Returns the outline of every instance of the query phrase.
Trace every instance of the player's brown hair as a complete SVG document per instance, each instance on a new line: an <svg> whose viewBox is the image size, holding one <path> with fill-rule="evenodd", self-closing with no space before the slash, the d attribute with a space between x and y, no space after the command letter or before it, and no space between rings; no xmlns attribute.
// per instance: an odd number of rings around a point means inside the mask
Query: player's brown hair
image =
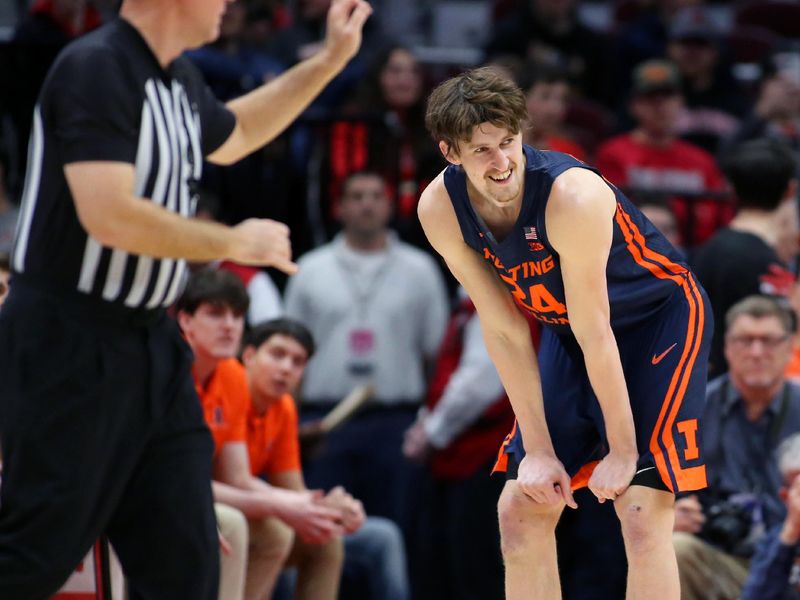
<svg viewBox="0 0 800 600"><path fill-rule="evenodd" d="M435 88L428 99L425 121L428 130L436 142L442 141L451 149L459 150L459 141L469 140L476 126L486 122L505 129L515 134L519 132L523 123L528 117L524 94L518 86L499 71L491 67L481 67L461 74L445 81Z"/></svg>

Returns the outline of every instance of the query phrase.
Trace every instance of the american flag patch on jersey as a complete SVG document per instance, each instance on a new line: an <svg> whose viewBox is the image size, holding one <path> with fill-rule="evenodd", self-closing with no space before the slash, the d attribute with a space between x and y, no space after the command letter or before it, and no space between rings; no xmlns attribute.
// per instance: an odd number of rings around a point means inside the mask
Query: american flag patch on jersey
<svg viewBox="0 0 800 600"><path fill-rule="evenodd" d="M526 240L538 240L538 235L535 227L523 227L524 235Z"/></svg>

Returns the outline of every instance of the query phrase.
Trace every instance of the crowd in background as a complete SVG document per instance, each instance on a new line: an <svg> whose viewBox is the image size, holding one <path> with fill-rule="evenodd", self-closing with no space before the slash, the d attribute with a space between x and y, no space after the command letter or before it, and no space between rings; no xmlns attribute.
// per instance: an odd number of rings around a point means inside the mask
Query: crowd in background
<svg viewBox="0 0 800 600"><path fill-rule="evenodd" d="M311 489L342 486L362 503L368 517L385 517L401 531L407 559L387 570L407 572L410 584L396 586L396 598L501 598L502 578L494 506L503 482L488 478L495 454L514 417L482 344L474 308L426 242L415 213L421 191L447 164L424 128L425 99L433 85L462 69L490 63L518 83L526 95L530 120L522 141L539 149L566 152L597 168L611 183L624 190L697 270L714 304L717 327L712 373L732 381L712 388L718 413L730 415L726 393L763 406L742 421L768 450L769 496L761 534L785 521L800 538L800 488L788 479L800 462L773 460L779 444L800 430L800 387L782 393L784 377L800 379L800 352L791 307L800 305L796 281L800 231L797 206L800 141L800 4L789 0L745 3L708 3L696 0L464 0L460 1L376 0L360 52L299 119L274 142L229 168L208 165L198 186L197 217L234 223L255 215L288 223L301 272L287 281L280 273L227 263L201 267L233 272L246 289L248 328L285 314L308 328L316 346L297 394L305 481ZM54 57L67 42L115 17L113 0L18 0L15 24L0 46L0 306L7 287L8 263L25 177L27 139L37 92ZM235 0L228 5L217 42L187 53L219 99L232 99L277 76L320 48L329 0ZM708 600L711 578L726 582L713 598L738 598L756 545L703 540L724 550L721 557L682 541L682 586ZM318 424L343 397L360 385L370 385L370 402L334 431L321 431ZM693 496L677 503L677 533L700 534L709 510ZM578 558L564 572L581 573L584 589L564 585L565 597L591 598L592 578L604 579L602 555L591 568ZM562 560L568 561L580 543L581 520L561 528ZM778 298L779 315L758 305L727 312L752 293ZM746 361L763 362L775 377L763 386L748 379ZM367 588L344 577L341 597L362 598ZM777 490L794 488L788 514ZM732 494L752 482L731 474ZM764 471L766 463L750 461L743 470ZM763 412L776 395L774 416ZM749 321L775 326L765 333ZM764 598L750 581L751 598ZM777 568L762 556L754 564ZM703 574L700 563L718 565ZM781 455L800 451L797 442Z"/></svg>

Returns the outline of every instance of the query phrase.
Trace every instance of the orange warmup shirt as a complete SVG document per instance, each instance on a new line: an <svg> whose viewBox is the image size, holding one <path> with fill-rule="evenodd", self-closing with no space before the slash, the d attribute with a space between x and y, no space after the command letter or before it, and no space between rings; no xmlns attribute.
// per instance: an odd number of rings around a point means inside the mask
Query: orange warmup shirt
<svg viewBox="0 0 800 600"><path fill-rule="evenodd" d="M266 476L283 472L301 470L298 430L298 417L294 400L288 393L269 406L263 415L256 414L251 402L247 417L247 442L252 473L257 476Z"/></svg>
<svg viewBox="0 0 800 600"><path fill-rule="evenodd" d="M249 405L249 392L245 369L235 358L220 361L204 389L193 372L195 386L201 401L205 419L214 439L216 457L224 444L234 442L247 442L246 418Z"/></svg>

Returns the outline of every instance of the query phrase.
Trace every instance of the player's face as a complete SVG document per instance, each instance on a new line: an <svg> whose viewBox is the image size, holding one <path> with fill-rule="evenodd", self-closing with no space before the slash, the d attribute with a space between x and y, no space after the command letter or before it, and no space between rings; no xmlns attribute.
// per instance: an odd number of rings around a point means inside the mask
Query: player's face
<svg viewBox="0 0 800 600"><path fill-rule="evenodd" d="M748 315L741 315L736 318L727 331L725 339L725 356L728 361L731 377L739 385L754 389L767 389L782 381L784 371L791 357L792 338L784 329L780 320L776 316L755 317Z"/></svg>
<svg viewBox="0 0 800 600"><path fill-rule="evenodd" d="M219 360L235 356L238 351L244 327L244 316L225 304L203 302L197 309L194 314L180 313L180 323L188 341L196 355Z"/></svg>
<svg viewBox="0 0 800 600"><path fill-rule="evenodd" d="M305 347L292 337L282 334L274 334L256 349L249 347L245 349L244 360L251 386L256 393L263 397L276 399L287 393L294 394L301 380L308 357Z"/></svg>
<svg viewBox="0 0 800 600"><path fill-rule="evenodd" d="M471 139L460 143L458 154L452 149L446 158L454 164L461 164L473 188L486 200L497 207L504 208L511 207L521 200L524 180L525 164L520 131L515 134L489 123L483 123L474 129ZM440 145L442 151L446 154L447 146Z"/></svg>

